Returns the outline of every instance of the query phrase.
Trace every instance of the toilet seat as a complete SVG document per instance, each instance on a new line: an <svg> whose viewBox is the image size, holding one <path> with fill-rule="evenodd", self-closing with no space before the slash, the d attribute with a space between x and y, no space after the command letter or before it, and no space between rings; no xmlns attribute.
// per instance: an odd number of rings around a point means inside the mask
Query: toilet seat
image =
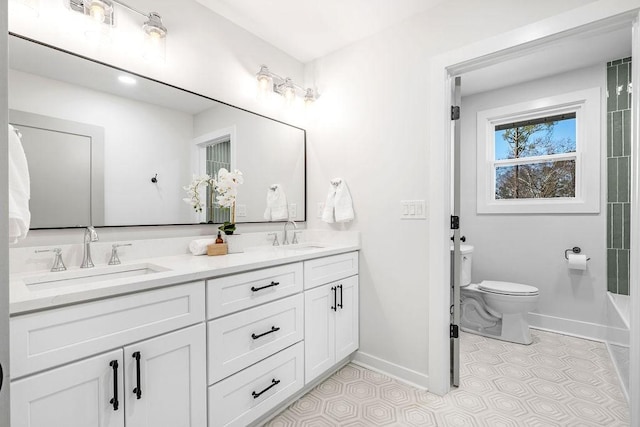
<svg viewBox="0 0 640 427"><path fill-rule="evenodd" d="M518 283L495 281L483 281L478 285L478 289L486 292L505 295L524 296L529 296L538 295L539 291L536 287L531 286Z"/></svg>

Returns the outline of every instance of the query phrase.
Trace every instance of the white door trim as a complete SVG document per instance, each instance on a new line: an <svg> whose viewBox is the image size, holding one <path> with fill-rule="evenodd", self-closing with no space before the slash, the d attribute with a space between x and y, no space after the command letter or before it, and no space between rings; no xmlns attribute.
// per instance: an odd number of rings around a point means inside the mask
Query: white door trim
<svg viewBox="0 0 640 427"><path fill-rule="evenodd" d="M555 16L438 56L431 61L429 91L430 105L429 181L430 185L429 222L429 311L428 346L430 391L441 395L449 392L449 310L450 252L449 228L451 175L451 123L449 115L451 76L500 61L509 56L523 54L566 35L582 31L590 31L626 22L630 24L637 14L639 6L637 0L600 0ZM632 343L632 362L640 363L639 343ZM638 116L636 108L634 118L634 148L637 144ZM638 312L632 319L632 327L640 327ZM640 245L640 234L635 226L636 234L631 240ZM632 270L631 282L637 283L638 271ZM632 396L637 396L640 389L637 385L631 388ZM637 378L640 371L638 366L631 366L632 371ZM640 419L638 408L634 408L634 420ZM634 97L634 107L638 106L638 97ZM635 223L640 225L636 209ZM638 71L634 66L634 78Z"/></svg>

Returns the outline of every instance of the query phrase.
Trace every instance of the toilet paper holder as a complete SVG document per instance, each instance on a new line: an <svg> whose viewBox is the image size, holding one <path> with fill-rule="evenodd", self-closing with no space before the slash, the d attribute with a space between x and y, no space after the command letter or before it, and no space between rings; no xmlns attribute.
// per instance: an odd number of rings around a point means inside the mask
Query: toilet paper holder
<svg viewBox="0 0 640 427"><path fill-rule="evenodd" d="M569 260L568 259L568 255L566 254L570 251L575 254L580 254L581 252L581 248L579 247L572 247L574 248L567 249L565 250L564 255L565 259ZM589 259L591 258L587 258L587 261L591 260Z"/></svg>

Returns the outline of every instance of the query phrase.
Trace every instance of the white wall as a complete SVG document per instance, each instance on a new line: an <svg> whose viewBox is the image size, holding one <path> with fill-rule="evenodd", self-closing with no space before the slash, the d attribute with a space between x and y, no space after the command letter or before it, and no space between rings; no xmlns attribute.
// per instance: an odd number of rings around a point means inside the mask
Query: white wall
<svg viewBox="0 0 640 427"><path fill-rule="evenodd" d="M264 221L264 213L266 206L266 196L269 185L280 184L285 192L288 204L296 204L295 217L290 217L291 220L299 221L305 217L305 173L304 169L305 157L304 131L257 115L248 114L241 110L229 108L223 105L219 105L194 116L194 137L199 137L221 129L235 128L232 151L235 150L236 164L231 166L243 172L244 183L238 193L237 204L246 206L246 217L237 217L238 221Z"/></svg>
<svg viewBox="0 0 640 427"><path fill-rule="evenodd" d="M429 199L429 186L440 186L441 182L428 182L429 141L428 136L428 78L430 58L435 55L584 4L584 1L518 1L494 0L480 2L468 0L455 2L444 2L434 9L383 32L313 62L307 66L307 79L318 84L322 96L315 105L315 122L309 127L308 186L308 207L314 214L316 203L324 201L329 179L337 175L345 178L353 196L357 219L349 225L326 225L310 214L309 227L358 229L362 234L362 250L360 259L361 335L361 359L404 378L426 386L428 382L428 337L429 331L428 286L448 286L448 283L429 283L428 221L400 221L400 199Z"/></svg>
<svg viewBox="0 0 640 427"><path fill-rule="evenodd" d="M111 225L175 224L193 222L189 206L181 200L186 196L182 187L190 182L192 174L190 167L190 143L193 136L193 116L183 112L121 97L10 69L9 76L9 108L102 127L105 131L104 157L105 161L104 177L105 223ZM153 184L149 179L158 173L158 184Z"/></svg>
<svg viewBox="0 0 640 427"><path fill-rule="evenodd" d="M166 61L162 64L148 62L140 56L139 46L142 35L142 17L126 12L118 13L118 26L113 30L112 43L99 45L84 36L83 28L78 22L80 15L69 11L61 0L40 0L40 12L38 17L13 13L9 17L9 31L125 69L271 117L303 127L305 118L299 109L288 109L278 102L264 103L257 99L255 74L261 64L266 64L276 73L286 75L298 82L303 80L304 69L302 64L288 55L193 1L151 0L128 0L128 4L141 10L159 12L168 30ZM215 228L198 226L156 227L144 229L104 229L100 231L101 241L118 240L215 233ZM82 238L81 230L30 231L27 241L20 242L17 246L72 243ZM265 230L265 225L239 225L239 232Z"/></svg>
<svg viewBox="0 0 640 427"><path fill-rule="evenodd" d="M569 333L584 334L573 321L585 322L602 326L606 325L606 249L605 245L606 213L604 206L606 198L605 163L606 159L606 63L514 86L462 98L461 169L461 232L468 238L466 243L474 246L472 280L475 284L485 279L519 282L536 286L540 291L539 304L532 317L532 325L547 327ZM476 214L476 207L476 138L477 112L485 110L599 86L601 93L601 135L597 136L601 142L600 214L550 214L538 215L516 214ZM587 271L568 270L564 256L564 250L578 245L590 259ZM587 331L594 334L603 333L602 329L589 325Z"/></svg>

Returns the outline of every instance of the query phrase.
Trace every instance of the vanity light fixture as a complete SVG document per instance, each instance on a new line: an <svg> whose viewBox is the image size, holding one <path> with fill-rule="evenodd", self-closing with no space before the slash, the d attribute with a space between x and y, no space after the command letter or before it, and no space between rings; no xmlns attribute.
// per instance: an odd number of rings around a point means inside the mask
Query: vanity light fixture
<svg viewBox="0 0 640 427"><path fill-rule="evenodd" d="M104 24L110 27L115 27L115 4L134 13L143 16L146 20L141 27L145 36L145 57L158 58L164 59L165 46L166 42L167 28L163 25L161 15L156 12L145 13L128 5L120 0L68 0L70 9L90 17L96 22Z"/></svg>
<svg viewBox="0 0 640 427"><path fill-rule="evenodd" d="M264 93L273 92L282 96L289 102L293 102L297 95L301 94L306 105L309 105L318 99L318 94L311 88L304 88L294 83L291 78L288 77L284 78L270 71L266 65L261 65L260 69L256 75L258 83L259 90Z"/></svg>

